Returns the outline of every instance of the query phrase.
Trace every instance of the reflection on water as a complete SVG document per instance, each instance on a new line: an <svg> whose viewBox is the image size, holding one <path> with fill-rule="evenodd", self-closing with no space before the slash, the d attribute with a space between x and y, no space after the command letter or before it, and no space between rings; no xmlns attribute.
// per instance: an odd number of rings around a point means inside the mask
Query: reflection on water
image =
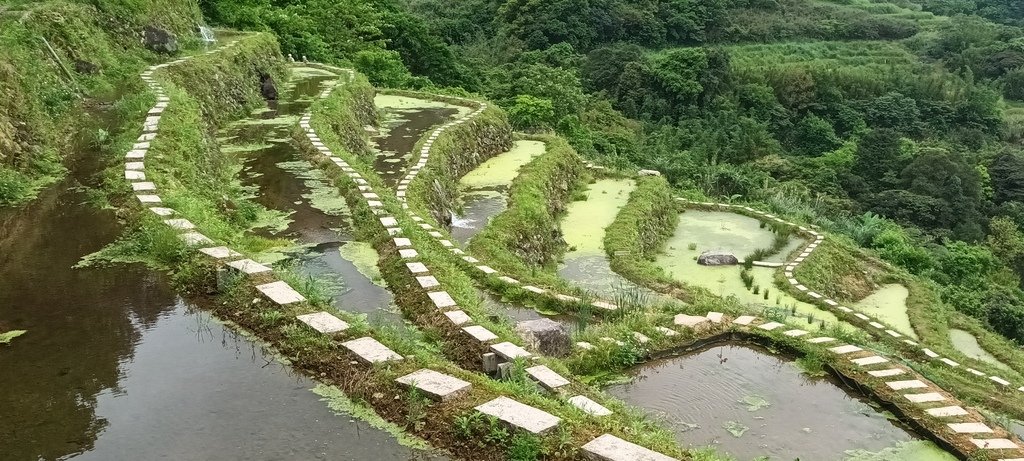
<svg viewBox="0 0 1024 461"><path fill-rule="evenodd" d="M611 386L608 390L611 394L664 418L673 426L680 441L696 446L713 445L742 460L767 455L772 459L839 460L847 456L845 451L856 449L876 451L915 439L914 435L895 425L882 413L838 386L829 379L808 377L791 362L752 347L737 345L723 345L706 349L688 356L659 360L636 368L631 375L636 379L631 383Z"/></svg>
<svg viewBox="0 0 1024 461"><path fill-rule="evenodd" d="M368 314L371 321L395 323L401 320L391 307L392 295L385 287L366 277L359 269L360 264L375 265L377 260L367 262L344 257L343 247L353 244L349 209L339 191L328 181L323 172L304 160L288 137L295 123L294 118L305 111L314 95L333 82L330 77L315 73L298 73L303 77L286 87L280 102L267 111L256 111L259 118L240 121L222 131L221 136L232 143L227 148L246 158L242 182L256 191L256 200L267 208L288 213L288 224L282 229L267 229L262 232L265 236L290 238L306 246L287 254L300 272L319 280L329 289L337 307L343 310Z"/></svg>
<svg viewBox="0 0 1024 461"><path fill-rule="evenodd" d="M372 140L378 149L373 168L388 186L394 187L405 174L411 160L419 157L418 153L413 155L412 150L419 139L430 129L456 116L460 116L469 112L468 108L422 99L390 95L376 95L374 103L384 114L381 130Z"/></svg>

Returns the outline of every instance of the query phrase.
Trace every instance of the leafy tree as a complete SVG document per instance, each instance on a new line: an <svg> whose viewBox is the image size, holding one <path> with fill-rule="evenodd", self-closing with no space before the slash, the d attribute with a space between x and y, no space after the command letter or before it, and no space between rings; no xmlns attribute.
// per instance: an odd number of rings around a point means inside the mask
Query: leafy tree
<svg viewBox="0 0 1024 461"><path fill-rule="evenodd" d="M514 126L519 129L524 130L547 128L553 124L555 115L554 106L550 99L543 99L528 95L520 95L515 98L515 102L508 110L509 116Z"/></svg>
<svg viewBox="0 0 1024 461"><path fill-rule="evenodd" d="M1005 151L994 159L988 170L994 190L994 199L996 203L1002 203L1010 201L1024 202L1024 156L1018 153L1010 151Z"/></svg>
<svg viewBox="0 0 1024 461"><path fill-rule="evenodd" d="M853 172L869 184L875 187L894 182L896 173L900 172L905 164L901 149L900 135L892 129L883 128L868 131L859 142L856 155L856 159L853 166Z"/></svg>
<svg viewBox="0 0 1024 461"><path fill-rule="evenodd" d="M835 150L841 145L841 141L837 136L832 126L828 121L813 114L809 114L801 119L794 131L792 142L795 149L805 155L811 156L815 156Z"/></svg>
<svg viewBox="0 0 1024 461"><path fill-rule="evenodd" d="M379 86L396 87L404 87L413 77L403 64L398 52L388 50L363 50L355 54L354 63L359 72L365 74L372 83Z"/></svg>
<svg viewBox="0 0 1024 461"><path fill-rule="evenodd" d="M1024 67L1020 67L1005 74L1002 79L1003 90L1003 94L1006 98L1024 102Z"/></svg>
<svg viewBox="0 0 1024 461"><path fill-rule="evenodd" d="M914 132L920 115L916 101L897 92L891 92L872 101L865 110L866 121L872 127L893 129L901 133L909 133Z"/></svg>

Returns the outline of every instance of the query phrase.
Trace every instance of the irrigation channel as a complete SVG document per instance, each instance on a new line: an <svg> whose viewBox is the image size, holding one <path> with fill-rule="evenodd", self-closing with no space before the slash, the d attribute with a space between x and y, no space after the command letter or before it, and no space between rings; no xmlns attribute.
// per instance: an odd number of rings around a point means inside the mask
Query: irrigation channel
<svg viewBox="0 0 1024 461"><path fill-rule="evenodd" d="M98 129L115 130L105 112L96 110L69 157L67 179L41 192L38 198L23 208L0 210L0 330L19 329L28 330L0 352L0 458L13 460L60 459L104 460L123 459L271 459L392 460L434 459L398 443L394 437L346 414L333 411L323 397L311 391L318 384L293 372L261 345L217 322L193 303L176 295L166 276L137 265L73 268L81 259L116 239L122 233L114 212L93 203L103 167L101 154L88 134Z"/></svg>

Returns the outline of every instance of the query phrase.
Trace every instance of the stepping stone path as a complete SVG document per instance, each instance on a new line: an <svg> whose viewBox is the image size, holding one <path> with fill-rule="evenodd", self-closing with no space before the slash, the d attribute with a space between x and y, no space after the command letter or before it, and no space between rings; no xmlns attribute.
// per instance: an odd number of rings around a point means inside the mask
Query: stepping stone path
<svg viewBox="0 0 1024 461"><path fill-rule="evenodd" d="M396 379L397 382L408 387L412 387L425 394L434 400L443 401L447 401L455 399L468 393L472 387L471 383L465 381L458 378L428 369L422 369Z"/></svg>
<svg viewBox="0 0 1024 461"><path fill-rule="evenodd" d="M284 281L278 281L256 286L256 289L262 293L275 303L283 305L304 301L307 300Z"/></svg>
<svg viewBox="0 0 1024 461"><path fill-rule="evenodd" d="M354 353L361 361L372 364L393 361L399 361L404 358L390 349L378 341L370 337L363 337L358 339L353 340L342 343L342 346Z"/></svg>
<svg viewBox="0 0 1024 461"><path fill-rule="evenodd" d="M568 402L585 412L594 416L607 416L613 414L612 411L593 400L585 396L580 395L569 398Z"/></svg>
<svg viewBox="0 0 1024 461"><path fill-rule="evenodd" d="M597 461L675 461L675 458L670 457L629 442L609 434L605 434L590 441L582 447L582 451L587 458Z"/></svg>
<svg viewBox="0 0 1024 461"><path fill-rule="evenodd" d="M570 381L544 365L537 365L537 366L526 368L525 371L530 378L535 380L544 388L550 391L554 391L562 387L569 385Z"/></svg>
<svg viewBox="0 0 1024 461"><path fill-rule="evenodd" d="M558 426L561 419L544 411L519 402L510 398L502 396L474 408L479 412L496 418L514 427L536 435L543 434Z"/></svg>
<svg viewBox="0 0 1024 461"><path fill-rule="evenodd" d="M349 324L329 313L321 311L316 313L300 315L295 318L306 324L318 332L329 335L345 331L349 328Z"/></svg>

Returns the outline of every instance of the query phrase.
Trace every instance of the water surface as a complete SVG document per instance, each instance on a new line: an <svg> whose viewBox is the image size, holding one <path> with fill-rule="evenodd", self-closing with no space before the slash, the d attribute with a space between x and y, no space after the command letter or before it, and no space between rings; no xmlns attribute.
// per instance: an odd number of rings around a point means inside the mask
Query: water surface
<svg viewBox="0 0 1024 461"><path fill-rule="evenodd" d="M469 113L472 109L436 101L402 96L379 94L374 99L375 106L383 113L383 120L380 131L373 136L372 140L378 149L374 162L374 169L387 185L395 187L407 170L420 156L412 151L418 141L428 130L449 120Z"/></svg>
<svg viewBox="0 0 1024 461"><path fill-rule="evenodd" d="M976 337L967 331L953 328L949 329L950 341L958 351L971 358L985 362L1004 370L1010 370L1010 367L988 352L980 345Z"/></svg>
<svg viewBox="0 0 1024 461"><path fill-rule="evenodd" d="M907 300L909 293L907 288L899 284L887 284L861 300L852 306L854 309L881 320L897 331L918 340L917 335L912 326L907 310Z"/></svg>

